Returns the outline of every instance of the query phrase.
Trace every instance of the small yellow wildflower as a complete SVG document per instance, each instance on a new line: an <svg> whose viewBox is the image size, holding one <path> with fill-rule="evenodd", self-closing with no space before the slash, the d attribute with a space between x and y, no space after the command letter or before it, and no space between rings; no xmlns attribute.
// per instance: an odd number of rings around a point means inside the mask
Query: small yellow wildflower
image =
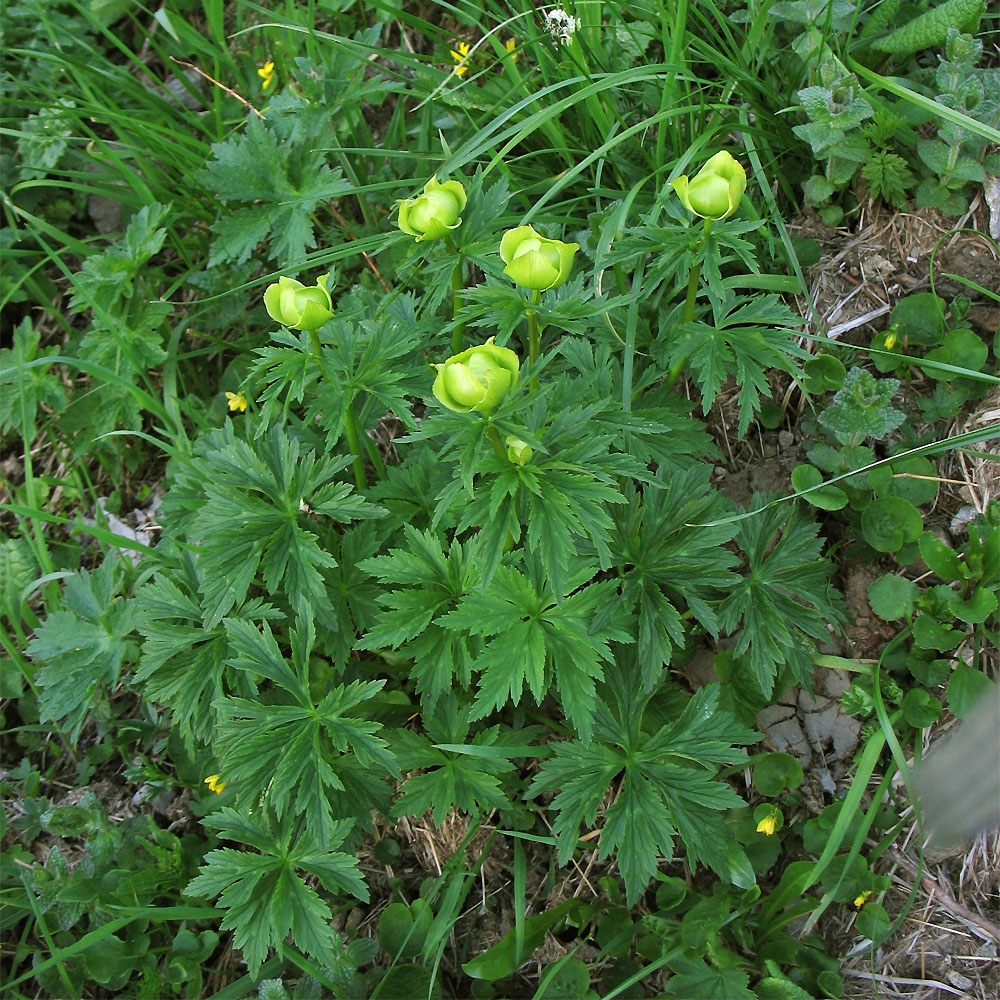
<svg viewBox="0 0 1000 1000"><path fill-rule="evenodd" d="M219 774L213 774L204 779L204 783L208 784L209 790L220 795L226 786L226 782L219 780L220 776Z"/></svg>
<svg viewBox="0 0 1000 1000"><path fill-rule="evenodd" d="M898 341L898 333L896 330L892 330L886 337L884 346L886 350L892 350Z"/></svg>
<svg viewBox="0 0 1000 1000"><path fill-rule="evenodd" d="M263 66L258 69L258 74L262 79L262 89L267 90L274 80L274 61L268 60Z"/></svg>
<svg viewBox="0 0 1000 1000"><path fill-rule="evenodd" d="M873 890L866 890L857 896L854 900L854 905L859 908L863 907L866 902L873 894Z"/></svg>
<svg viewBox="0 0 1000 1000"><path fill-rule="evenodd" d="M757 824L756 831L764 834L769 837L774 834L776 830L777 817L775 813L771 813L766 816Z"/></svg>
<svg viewBox="0 0 1000 1000"><path fill-rule="evenodd" d="M242 393L235 393L226 391L225 394L230 412L245 412L247 405L247 397Z"/></svg>
<svg viewBox="0 0 1000 1000"><path fill-rule="evenodd" d="M513 38L506 40L504 44L507 52L511 54L511 61L516 63L518 57L515 51L517 46L516 40Z"/></svg>
<svg viewBox="0 0 1000 1000"><path fill-rule="evenodd" d="M457 64L452 72L461 78L468 70L468 57L471 47L469 42L457 42L457 51L453 49L449 52Z"/></svg>

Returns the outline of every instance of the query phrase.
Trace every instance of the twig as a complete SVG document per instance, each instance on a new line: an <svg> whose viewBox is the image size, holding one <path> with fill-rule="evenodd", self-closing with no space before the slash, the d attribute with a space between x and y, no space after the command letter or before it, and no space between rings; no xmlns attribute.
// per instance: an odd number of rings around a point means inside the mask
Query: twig
<svg viewBox="0 0 1000 1000"><path fill-rule="evenodd" d="M171 62L187 67L195 72L236 99L246 107L253 111L261 120L266 119L264 115L248 101L233 90L215 79L195 65L170 55Z"/></svg>
<svg viewBox="0 0 1000 1000"><path fill-rule="evenodd" d="M371 269L380 282L387 293L390 293L390 288L379 272L371 258L363 249L362 251L363 256ZM352 241L356 241L357 237L350 229L341 215L331 202L329 205L330 209L345 230Z"/></svg>

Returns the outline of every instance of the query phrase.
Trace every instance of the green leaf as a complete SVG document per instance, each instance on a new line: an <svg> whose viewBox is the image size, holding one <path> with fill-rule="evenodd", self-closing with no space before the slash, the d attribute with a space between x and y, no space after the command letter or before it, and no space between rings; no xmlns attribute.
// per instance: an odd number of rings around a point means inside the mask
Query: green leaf
<svg viewBox="0 0 1000 1000"><path fill-rule="evenodd" d="M323 622L333 627L336 622L321 570L335 566L335 559L322 547L306 510L321 515L317 529L322 530L322 517L341 521L380 516L385 512L354 494L350 486L332 480L350 462L350 458L318 457L275 426L264 439L253 444L237 438L231 420L199 440L195 455L181 466L163 509L164 523L175 535L180 533L199 546L198 570L204 597L205 629L214 628L246 595L259 572L269 594L286 596L294 607L310 606Z"/></svg>
<svg viewBox="0 0 1000 1000"><path fill-rule="evenodd" d="M923 520L918 510L908 501L900 497L888 496L875 499L862 512L861 525L863 537L871 547L880 552L896 552L908 543L916 541L920 536L923 529Z"/></svg>
<svg viewBox="0 0 1000 1000"><path fill-rule="evenodd" d="M821 472L812 465L801 464L794 467L791 476L791 483L794 490L798 493L803 494L803 498L811 505L824 510L840 510L848 504L848 498L844 491L835 485L822 485L824 478Z"/></svg>
<svg viewBox="0 0 1000 1000"><path fill-rule="evenodd" d="M756 996L747 988L749 980L747 975L735 969L725 969L709 966L703 961L693 961L687 960L683 963L685 971L671 977L667 983L667 994L680 1000L757 1000Z"/></svg>
<svg viewBox="0 0 1000 1000"><path fill-rule="evenodd" d="M845 378L843 387L835 394L832 405L820 415L819 422L834 434L839 442L844 445L859 444L867 438L882 439L906 420L905 414L891 406L891 400L900 384L897 379L886 379L876 380L870 373L858 367L852 367Z"/></svg>
<svg viewBox="0 0 1000 1000"><path fill-rule="evenodd" d="M125 585L124 566L116 555L110 553L93 573L81 570L67 578L64 595L65 609L53 612L36 630L27 650L32 659L42 664L34 677L40 689L39 712L42 721L67 720L72 728L80 725L94 695L103 689L109 693L117 685L123 663L129 651L127 639L134 626L134 604L119 596Z"/></svg>
<svg viewBox="0 0 1000 1000"><path fill-rule="evenodd" d="M974 591L970 599L966 601L959 599L958 595L954 595L946 601L949 609L955 617L968 624L980 624L984 622L997 610L998 604L997 594L981 586Z"/></svg>
<svg viewBox="0 0 1000 1000"><path fill-rule="evenodd" d="M868 902L860 910L855 921L855 930L871 940L874 945L881 943L888 937L891 925L891 921L885 909L878 903Z"/></svg>
<svg viewBox="0 0 1000 1000"><path fill-rule="evenodd" d="M889 621L907 618L912 614L913 607L919 595L919 589L915 583L897 574L885 574L870 585L868 592L868 598L872 611L885 621Z"/></svg>
<svg viewBox="0 0 1000 1000"><path fill-rule="evenodd" d="M226 207L212 228L215 236L209 261L210 267L223 261L241 264L246 262L258 244L270 233L271 239L269 258L287 266L303 260L307 249L316 246L312 214L321 202L343 196L351 191L351 185L326 164L323 153L302 142L280 141L269 125L250 115L244 135L212 146L213 158L195 178L217 196ZM247 203L241 208L233 203Z"/></svg>
<svg viewBox="0 0 1000 1000"><path fill-rule="evenodd" d="M994 686L987 676L981 671L968 666L958 661L948 683L947 697L950 710L960 719L966 719L978 702L994 691Z"/></svg>
<svg viewBox="0 0 1000 1000"><path fill-rule="evenodd" d="M821 557L822 541L817 535L817 526L801 506L769 508L739 522L737 543L747 558L747 571L720 607L720 626L731 632L742 626L742 632L733 653L737 656L745 656L763 695L770 696L779 666L787 666L795 678L806 684L812 676L815 641L828 637L827 625L844 621L840 599L830 585L831 565ZM764 498L755 496L750 504L754 509L763 506Z"/></svg>
<svg viewBox="0 0 1000 1000"><path fill-rule="evenodd" d="M58 412L66 406L66 394L59 377L49 370L50 365L29 363L59 352L57 347L51 347L39 352L40 333L33 331L30 317L25 317L13 332L13 348L0 350L0 435L14 428L28 446L32 443L37 432L36 423L40 407L50 407Z"/></svg>
<svg viewBox="0 0 1000 1000"><path fill-rule="evenodd" d="M917 729L926 728L934 723L940 715L942 708L941 702L923 688L914 688L906 693L901 704L903 715L907 723Z"/></svg>
<svg viewBox="0 0 1000 1000"><path fill-rule="evenodd" d="M759 735L737 724L729 713L718 711L718 684L711 684L697 691L678 718L649 737L638 730L638 719L629 718L625 726L600 708L595 741L588 746L579 741L553 744L553 756L543 763L531 786L530 797L558 789L551 806L560 812L552 828L557 838L557 858L565 865L575 849L581 823L592 826L609 785L624 771L618 796L606 813L599 848L599 860L615 855L626 885L626 899L630 907L644 890L661 857L673 858L675 836L681 835L690 865L704 861L728 878L727 837L721 817L722 810L741 805L743 801L715 776L720 765L741 759L744 753L733 745L755 742Z"/></svg>
<svg viewBox="0 0 1000 1000"><path fill-rule="evenodd" d="M463 964L462 969L470 978L493 982L506 978L514 973L544 941L546 933L560 921L581 905L580 899L569 899L540 914L527 918L520 929L513 928L496 944L482 954Z"/></svg>
<svg viewBox="0 0 1000 1000"><path fill-rule="evenodd" d="M256 976L270 946L280 950L288 933L299 948L322 962L336 944L330 925L332 915L327 904L296 870L312 876L330 893L347 892L367 902L369 894L357 869L357 859L331 849L340 846L350 830L350 822L333 823L321 840L309 826L300 827L292 848L288 847L292 832L286 823L275 830L266 825L266 812L250 820L227 806L203 819L203 825L218 830L220 838L254 847L258 854L226 848L208 853L198 876L187 885L187 894L219 899L219 906L227 911L220 926L234 932L234 944L242 950L252 976Z"/></svg>

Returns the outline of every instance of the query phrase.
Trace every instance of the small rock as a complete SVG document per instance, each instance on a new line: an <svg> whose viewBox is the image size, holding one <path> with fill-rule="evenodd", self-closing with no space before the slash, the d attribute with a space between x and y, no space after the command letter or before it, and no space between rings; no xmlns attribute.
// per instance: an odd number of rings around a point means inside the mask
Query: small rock
<svg viewBox="0 0 1000 1000"><path fill-rule="evenodd" d="M845 671L841 670L829 670L824 673L821 683L827 694L832 698L839 698L841 694L849 689L851 685L850 675Z"/></svg>
<svg viewBox="0 0 1000 1000"><path fill-rule="evenodd" d="M831 796L836 795L837 790L835 781L827 768L823 767L819 767L814 770L822 789Z"/></svg>
<svg viewBox="0 0 1000 1000"><path fill-rule="evenodd" d="M972 980L954 970L948 972L946 977L950 984L959 989L965 991L969 991L973 988L974 984Z"/></svg>
<svg viewBox="0 0 1000 1000"><path fill-rule="evenodd" d="M795 439L793 433L787 430L781 430L778 434L778 442L780 447L787 450L793 446Z"/></svg>
<svg viewBox="0 0 1000 1000"><path fill-rule="evenodd" d="M775 747L781 751L788 751L795 755L804 767L808 766L812 760L812 752L797 719L790 718L771 727L767 731L768 735Z"/></svg>
<svg viewBox="0 0 1000 1000"><path fill-rule="evenodd" d="M821 695L815 697L811 695L804 688L799 692L798 699L798 707L804 712L814 712L821 711L830 705L830 699Z"/></svg>
<svg viewBox="0 0 1000 1000"><path fill-rule="evenodd" d="M968 530L968 525L975 520L979 513L975 507L971 505L967 505L960 508L950 523L950 531L951 535L957 537L967 534Z"/></svg>
<svg viewBox="0 0 1000 1000"><path fill-rule="evenodd" d="M780 722L791 717L794 713L794 708L786 705L777 704L775 705L770 705L758 712L757 717L757 724L761 729L766 730Z"/></svg>

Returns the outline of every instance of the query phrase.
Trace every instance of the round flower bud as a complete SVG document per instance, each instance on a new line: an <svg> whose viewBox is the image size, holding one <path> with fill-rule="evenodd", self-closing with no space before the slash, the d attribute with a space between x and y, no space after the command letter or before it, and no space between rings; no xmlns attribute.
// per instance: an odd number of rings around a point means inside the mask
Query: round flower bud
<svg viewBox="0 0 1000 1000"><path fill-rule="evenodd" d="M316 286L306 286L296 280L282 275L277 283L268 286L264 294L264 303L270 317L287 328L307 331L316 330L333 317L331 297L325 286L330 275L325 275L318 279Z"/></svg>
<svg viewBox="0 0 1000 1000"><path fill-rule="evenodd" d="M491 337L485 344L470 348L447 359L445 363L435 365L437 373L432 390L434 395L446 408L462 413L476 410L484 414L491 412L517 382L520 361L513 350L496 346Z"/></svg>
<svg viewBox="0 0 1000 1000"><path fill-rule="evenodd" d="M567 243L542 237L529 224L507 231L502 238L500 246L500 255L505 265L504 271L517 285L536 291L543 291L559 287L567 280L571 272L573 256L580 246L576 243Z"/></svg>
<svg viewBox="0 0 1000 1000"><path fill-rule="evenodd" d="M450 180L440 184L433 176L425 186L422 194L415 198L402 200L399 204L398 226L405 233L416 238L417 243L427 239L440 239L450 230L457 229L461 224L460 214L466 206L467 199L463 185L458 180Z"/></svg>
<svg viewBox="0 0 1000 1000"><path fill-rule="evenodd" d="M685 207L694 214L707 219L718 220L726 218L735 211L746 188L746 174L744 169L728 151L719 151L707 161L693 179L683 175L670 183Z"/></svg>
<svg viewBox="0 0 1000 1000"><path fill-rule="evenodd" d="M533 456L533 449L525 441L512 435L505 437L505 443L507 446L507 457L511 463L520 466L524 466L530 461Z"/></svg>

